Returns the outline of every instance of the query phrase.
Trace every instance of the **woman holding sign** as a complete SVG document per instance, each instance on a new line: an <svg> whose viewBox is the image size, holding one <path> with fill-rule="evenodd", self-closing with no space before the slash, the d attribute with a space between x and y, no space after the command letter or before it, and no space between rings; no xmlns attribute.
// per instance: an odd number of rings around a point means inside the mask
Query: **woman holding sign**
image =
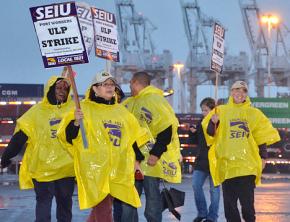
<svg viewBox="0 0 290 222"><path fill-rule="evenodd" d="M116 80L107 72L100 72L94 78L87 97L81 103L81 110L77 109L74 113L72 111L62 122L58 134L59 138L67 147L74 157L75 170L78 186L79 203L81 209L93 208L87 222L112 222L112 199L117 198L130 205L136 207L140 207L141 203L137 192L134 185L134 173L135 159L139 151L138 147L147 142L147 135L142 130L134 116L123 106L119 104L115 101ZM88 149L84 148L81 140L81 136L79 132L79 123L82 118L88 141Z"/></svg>

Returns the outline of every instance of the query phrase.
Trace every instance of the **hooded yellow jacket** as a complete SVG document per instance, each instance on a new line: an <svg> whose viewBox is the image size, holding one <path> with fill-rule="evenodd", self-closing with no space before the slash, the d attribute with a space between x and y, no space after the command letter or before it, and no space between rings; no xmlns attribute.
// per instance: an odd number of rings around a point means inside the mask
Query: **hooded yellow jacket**
<svg viewBox="0 0 290 222"><path fill-rule="evenodd" d="M209 155L210 171L215 185L221 184L224 180L240 176L255 175L256 177L256 184L260 183L260 181L262 170L262 162L259 154L259 150L258 146L264 144L270 145L280 140L278 132L272 125L269 119L258 109L251 106L249 96L243 104L235 104L230 96L228 104L217 106L216 111L212 110L203 120L202 124L205 136L208 146L210 146ZM207 133L207 127L212 116L215 112L218 114L220 122L214 137L209 136Z"/></svg>
<svg viewBox="0 0 290 222"><path fill-rule="evenodd" d="M38 181L43 182L51 181L67 177L74 177L73 161L72 157L63 147L59 142L56 135L57 129L62 119L67 112L72 109L73 104L69 95L66 103L59 105L52 105L48 102L47 95L49 89L56 81L59 77L53 76L49 80L44 90L44 96L42 101L32 107L17 120L15 132L22 130L28 137L26 150L23 157L22 164L20 168L19 177L20 189L28 189L33 188L32 178Z"/></svg>
<svg viewBox="0 0 290 222"><path fill-rule="evenodd" d="M178 125L178 121L172 108L163 95L163 91L153 86L148 86L141 90L137 96L128 98L123 103L128 109L137 119L142 127L146 128L150 137L150 142L140 148L145 158L145 160L141 162L141 167L144 174L148 176L157 177L161 178L169 182L176 183L181 183L181 170L179 162L180 157L181 157L179 140L177 132ZM171 124L172 128L172 138L170 143L167 147L167 151L163 153L157 163L154 167L147 165L147 160L150 154L149 153L153 145L158 134L168 128Z"/></svg>
<svg viewBox="0 0 290 222"><path fill-rule="evenodd" d="M135 154L132 145L138 138L139 143L143 144L149 140L145 130L140 127L135 117L123 106L119 104L108 105L97 103L86 99L81 102L81 108L84 115L83 121L89 148L85 149L83 146L80 131L77 138L73 139L73 145L67 143L65 130L70 121L74 119L74 112L71 112L62 122L58 132L58 137L67 147L74 157L74 165L78 186L78 192L80 209L90 208L98 204L109 194L114 197L135 207L140 207L141 204L139 196L134 185L134 174ZM139 139L143 137L142 141Z"/></svg>

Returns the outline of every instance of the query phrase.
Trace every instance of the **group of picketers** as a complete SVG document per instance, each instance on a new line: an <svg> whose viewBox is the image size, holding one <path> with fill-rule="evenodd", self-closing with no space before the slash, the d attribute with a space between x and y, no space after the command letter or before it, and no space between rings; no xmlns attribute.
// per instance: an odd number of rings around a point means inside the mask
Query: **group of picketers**
<svg viewBox="0 0 290 222"><path fill-rule="evenodd" d="M115 78L108 72L103 71L96 74L88 88L85 98L81 102L80 109L75 109L70 94L71 84L65 77L51 77L46 86L43 100L30 109L17 120L15 132L1 158L1 167L6 167L11 163L10 159L17 155L26 143L26 147L19 175L20 189L29 189L34 188L36 199L35 222L46 222L51 221L51 208L53 196L56 201L56 213L57 221L61 222L72 221L72 197L74 190L74 182L77 181L79 209L92 209L87 221L92 222L122 221L123 222L138 221L137 208L141 206L140 196L144 189L146 197L146 205L145 216L148 221L162 221L161 195L159 189L159 180L163 179L170 182L181 183L181 178L179 140L177 135L178 121L172 108L163 95L163 91L151 85L151 76L145 72L134 73L130 83L132 96L123 102L119 103L124 95ZM80 125L82 121L88 146L84 147ZM135 183L135 172L140 172L143 178ZM114 204L114 214L112 209Z"/></svg>
<svg viewBox="0 0 290 222"><path fill-rule="evenodd" d="M88 88L85 98L81 102L80 109L75 108L70 95L71 87L69 80L64 77L51 77L46 86L43 100L31 108L18 119L14 133L1 158L1 168L7 167L11 163L11 159L18 154L26 144L26 148L19 174L20 189L34 189L36 197L35 222L51 222L51 209L53 196L56 201L56 216L58 222L72 222L72 197L76 180L77 183L79 205L80 209L92 208L86 222L138 222L137 208L141 206L140 195L145 192L145 217L148 222L161 222L163 209L159 184L161 179L173 183L181 183L180 146L177 132L178 121L172 108L163 95L163 91L151 85L151 76L145 71L134 73L130 82L131 96L123 101L124 93L114 77L107 70L96 74ZM199 153L196 160L193 175L193 188L198 214L193 222L203 221L218 221L218 215L220 194L219 185L222 183L225 215L227 222L241 222L237 201L241 204L242 216L246 222L255 221L254 195L254 187L260 183L261 173L267 157L266 146L280 140L279 134L261 111L252 107L248 95L248 85L242 81L237 81L232 86L228 104L217 106L212 98L206 98L200 103L204 118L197 125L190 128L189 139L198 144ZM204 196L203 185L207 177L209 178L211 202L208 209ZM88 145L83 146L83 137L80 128L84 129Z"/></svg>

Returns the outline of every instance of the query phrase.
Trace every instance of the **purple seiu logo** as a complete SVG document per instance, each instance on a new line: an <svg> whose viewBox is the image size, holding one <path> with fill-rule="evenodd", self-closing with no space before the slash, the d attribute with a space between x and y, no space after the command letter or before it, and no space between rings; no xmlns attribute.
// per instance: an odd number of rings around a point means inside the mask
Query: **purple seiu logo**
<svg viewBox="0 0 290 222"><path fill-rule="evenodd" d="M110 140L113 144L114 146L119 147L121 142L121 135L122 135L121 133L120 126L115 124L109 123L104 123L104 127L109 129L109 134Z"/></svg>
<svg viewBox="0 0 290 222"><path fill-rule="evenodd" d="M234 139L247 137L248 139L249 135L249 130L248 125L246 121L238 120L234 120L236 121L231 121L230 124L231 129L230 130L230 139Z"/></svg>
<svg viewBox="0 0 290 222"><path fill-rule="evenodd" d="M140 120L144 121L148 124L150 124L152 121L152 114L149 110L144 107L141 108L141 113Z"/></svg>
<svg viewBox="0 0 290 222"><path fill-rule="evenodd" d="M54 118L49 120L49 124L51 128L56 125L58 125L61 121L61 119L56 119ZM50 129L51 133L50 137L53 139L55 139L57 136L57 130L55 129Z"/></svg>

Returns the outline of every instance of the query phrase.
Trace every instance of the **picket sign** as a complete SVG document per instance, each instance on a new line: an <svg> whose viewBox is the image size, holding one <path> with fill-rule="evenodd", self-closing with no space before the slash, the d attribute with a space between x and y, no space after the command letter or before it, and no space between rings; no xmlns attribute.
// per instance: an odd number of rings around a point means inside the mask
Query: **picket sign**
<svg viewBox="0 0 290 222"><path fill-rule="evenodd" d="M217 104L218 96L218 78L222 71L224 58L224 46L225 32L225 28L223 28L220 24L216 23L214 25L213 36L212 55L211 60L211 64L210 69L214 71L215 73L215 100Z"/></svg>
<svg viewBox="0 0 290 222"><path fill-rule="evenodd" d="M79 98L73 74L73 70L71 65L88 63L88 57L85 46L78 19L76 6L74 2L68 2L64 3L59 3L48 5L34 7L30 7L30 11L34 25L38 40L43 62L45 68L58 67L63 66L67 67L68 78L69 78L73 91L76 108L80 109ZM82 120L80 124L82 138L84 147L88 149L88 145Z"/></svg>
<svg viewBox="0 0 290 222"><path fill-rule="evenodd" d="M95 45L95 56L106 59L106 71L110 70L112 61L116 62L120 62L118 44L116 18L114 14L98 8L92 7L85 3L66 2L40 6L29 8L38 40L43 62L45 68L57 67L64 66L62 75L66 74L70 80L74 96L74 100L76 108L80 109L79 97L77 92L72 65L88 63L88 56ZM80 124L83 144L86 149L88 145L82 120Z"/></svg>

